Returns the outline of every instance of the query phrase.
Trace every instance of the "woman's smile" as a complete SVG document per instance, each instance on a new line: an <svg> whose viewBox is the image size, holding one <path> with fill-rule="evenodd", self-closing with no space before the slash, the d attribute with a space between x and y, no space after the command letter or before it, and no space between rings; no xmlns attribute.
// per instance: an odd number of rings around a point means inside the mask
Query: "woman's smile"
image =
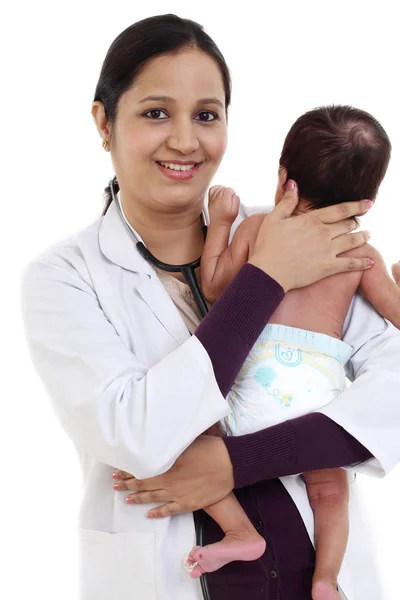
<svg viewBox="0 0 400 600"><path fill-rule="evenodd" d="M159 161L155 161L155 163L162 174L171 179L178 181L187 181L192 179L200 169L202 163L200 162L177 161L169 162Z"/></svg>

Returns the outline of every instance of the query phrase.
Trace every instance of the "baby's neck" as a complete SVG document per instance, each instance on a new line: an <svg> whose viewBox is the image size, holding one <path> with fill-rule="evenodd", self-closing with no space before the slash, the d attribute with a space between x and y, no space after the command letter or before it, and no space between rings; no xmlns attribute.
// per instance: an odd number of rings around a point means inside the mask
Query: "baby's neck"
<svg viewBox="0 0 400 600"><path fill-rule="evenodd" d="M293 215L297 215L307 213L305 212L309 212L310 209L308 203L308 202L301 198L300 198L298 203L294 211L293 210Z"/></svg>

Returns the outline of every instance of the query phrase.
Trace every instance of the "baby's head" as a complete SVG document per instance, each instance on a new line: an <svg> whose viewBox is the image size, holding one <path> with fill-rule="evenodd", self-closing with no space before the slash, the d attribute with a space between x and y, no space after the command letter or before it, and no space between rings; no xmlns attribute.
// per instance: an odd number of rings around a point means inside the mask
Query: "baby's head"
<svg viewBox="0 0 400 600"><path fill-rule="evenodd" d="M378 121L366 112L349 106L331 106L316 108L304 114L294 123L286 137L279 164L287 169L287 177L296 181L303 206L308 209L320 208L350 200L375 199L380 185L386 172L390 158L391 146L390 141L385 131ZM278 186L277 201L280 195Z"/></svg>

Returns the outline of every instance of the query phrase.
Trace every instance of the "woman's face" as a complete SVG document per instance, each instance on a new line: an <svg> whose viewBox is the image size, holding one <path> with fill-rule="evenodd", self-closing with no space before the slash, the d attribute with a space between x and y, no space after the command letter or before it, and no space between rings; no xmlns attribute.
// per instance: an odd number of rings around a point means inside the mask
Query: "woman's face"
<svg viewBox="0 0 400 600"><path fill-rule="evenodd" d="M190 206L201 210L205 193L223 157L227 143L227 131L224 87L219 67L208 55L196 49L185 49L176 54L163 55L153 60L143 69L132 88L121 97L118 107L117 117L111 141L112 160L124 199L129 202L139 202L147 207L167 212L178 212Z"/></svg>

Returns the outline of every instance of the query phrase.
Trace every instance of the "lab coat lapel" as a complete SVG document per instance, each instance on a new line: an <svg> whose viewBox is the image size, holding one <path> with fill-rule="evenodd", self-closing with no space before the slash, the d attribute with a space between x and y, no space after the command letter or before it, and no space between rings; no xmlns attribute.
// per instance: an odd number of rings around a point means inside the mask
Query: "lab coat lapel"
<svg viewBox="0 0 400 600"><path fill-rule="evenodd" d="M99 230L99 244L102 252L112 262L126 269L139 274L139 283L132 292L138 293L167 331L171 334L179 345L191 337L182 318L151 265L143 258L136 248L136 242L121 216L114 202L113 202L104 217Z"/></svg>
<svg viewBox="0 0 400 600"><path fill-rule="evenodd" d="M155 273L153 268L140 254L136 248L136 241L123 220L114 201L112 202L99 228L99 243L102 253L110 260L114 263L127 269L134 272L142 272L151 275Z"/></svg>
<svg viewBox="0 0 400 600"><path fill-rule="evenodd" d="M149 307L160 322L169 332L172 335L179 345L185 341L191 336L176 307L156 274L151 277L145 274L141 274L139 285L137 286L136 290Z"/></svg>

